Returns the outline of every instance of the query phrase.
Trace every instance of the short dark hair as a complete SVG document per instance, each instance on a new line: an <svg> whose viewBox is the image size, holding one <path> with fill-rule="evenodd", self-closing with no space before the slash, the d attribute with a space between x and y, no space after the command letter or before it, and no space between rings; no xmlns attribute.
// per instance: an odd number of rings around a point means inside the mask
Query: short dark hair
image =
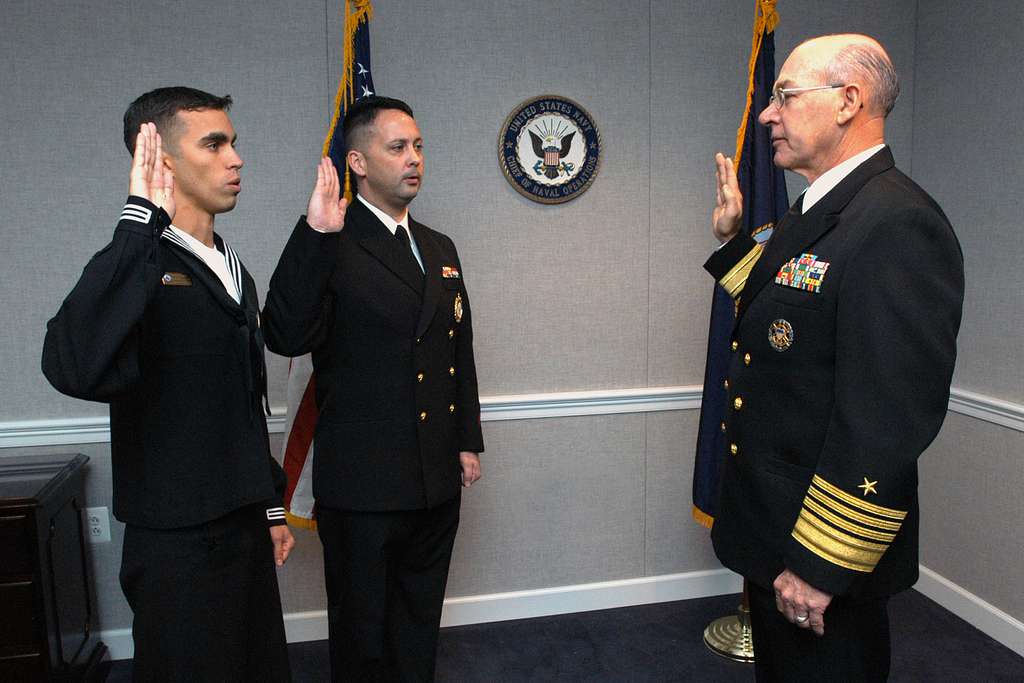
<svg viewBox="0 0 1024 683"><path fill-rule="evenodd" d="M345 152L353 148L353 143L360 137L363 130L373 124L380 112L384 110L399 110L414 118L413 111L407 103L397 99L386 97L371 95L358 100L348 108L343 123L343 132L346 148Z"/></svg>
<svg viewBox="0 0 1024 683"><path fill-rule="evenodd" d="M143 123L154 122L166 144L175 142L170 134L175 126L175 116L180 111L194 111L211 109L228 111L233 103L230 95L219 97L197 89L181 86L154 89L144 94L131 103L125 112L123 119L124 123L123 135L125 144L129 152L133 154L136 138Z"/></svg>

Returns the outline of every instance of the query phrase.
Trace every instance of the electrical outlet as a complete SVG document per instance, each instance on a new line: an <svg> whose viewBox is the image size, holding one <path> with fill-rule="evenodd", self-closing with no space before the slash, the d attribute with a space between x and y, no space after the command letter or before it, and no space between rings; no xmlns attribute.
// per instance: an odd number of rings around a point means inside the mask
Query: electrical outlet
<svg viewBox="0 0 1024 683"><path fill-rule="evenodd" d="M90 507L85 509L85 531L90 543L103 543L111 541L109 516L107 507Z"/></svg>

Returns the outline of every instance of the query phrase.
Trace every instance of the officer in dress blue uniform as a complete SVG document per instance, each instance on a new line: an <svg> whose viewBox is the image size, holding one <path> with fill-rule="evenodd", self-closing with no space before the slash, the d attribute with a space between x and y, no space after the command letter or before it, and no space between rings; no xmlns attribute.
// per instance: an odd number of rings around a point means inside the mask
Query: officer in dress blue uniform
<svg viewBox="0 0 1024 683"><path fill-rule="evenodd" d="M732 162L717 154L718 202L713 214L714 232L723 243L704 266L738 302L731 343L733 356L727 380L726 449L719 513L711 535L722 563L748 578L757 681L885 681L889 668L888 597L916 582L918 570L917 459L937 434L946 414L964 291L962 254L950 224L936 202L896 167L884 139L884 122L898 95L896 72L882 46L864 35L839 35L812 39L797 47L783 65L760 123L771 129L775 164L803 175L811 185L782 219L765 247L738 231L742 202Z"/></svg>
<svg viewBox="0 0 1024 683"><path fill-rule="evenodd" d="M334 680L432 681L443 596L459 517L460 491L480 478L479 454L483 449L472 334L472 314L459 257L451 238L412 219L407 207L419 191L423 176L423 142L410 107L399 100L369 96L350 106L344 122L347 160L359 192L351 205L339 197L339 176L328 158L322 161L306 218L299 219L272 277L263 316L269 349L290 357L312 351L319 416L314 442L313 491L316 498L318 529L324 550L332 676Z"/></svg>

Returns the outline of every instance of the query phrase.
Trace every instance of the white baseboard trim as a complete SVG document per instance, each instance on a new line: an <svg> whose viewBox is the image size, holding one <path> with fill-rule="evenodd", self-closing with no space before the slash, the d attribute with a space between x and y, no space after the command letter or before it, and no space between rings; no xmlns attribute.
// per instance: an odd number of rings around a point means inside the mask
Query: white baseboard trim
<svg viewBox="0 0 1024 683"><path fill-rule="evenodd" d="M955 614L998 642L1024 657L1024 623L926 567L920 565L920 577L914 588L949 611Z"/></svg>
<svg viewBox="0 0 1024 683"><path fill-rule="evenodd" d="M540 617L714 596L741 592L742 579L725 568L676 574L492 594L451 598L445 599L440 626L446 627ZM288 643L327 639L327 614L323 610L285 615L285 625Z"/></svg>
<svg viewBox="0 0 1024 683"><path fill-rule="evenodd" d="M604 582L446 599L442 616L442 627L521 619L715 596L741 592L742 578L727 569L718 569Z"/></svg>
<svg viewBox="0 0 1024 683"><path fill-rule="evenodd" d="M483 595L451 598L445 600L442 615L441 627L512 620L723 595L742 591L742 579L725 568L676 574ZM284 618L287 641L291 643L326 639L328 635L326 610L288 613ZM99 636L109 649L112 660L132 658L133 646L130 628L101 631Z"/></svg>
<svg viewBox="0 0 1024 683"><path fill-rule="evenodd" d="M741 577L725 569L719 569L649 577L445 599L441 622L444 627L530 618L739 593L742 588ZM920 577L915 589L1018 654L1024 657L1024 623L1007 614L926 567L920 566ZM288 613L284 616L287 642L302 642L326 639L328 635L326 610ZM108 646L113 660L132 658L133 646L130 628L101 631L100 638Z"/></svg>
<svg viewBox="0 0 1024 683"><path fill-rule="evenodd" d="M517 420L699 409L702 393L701 385L653 387L513 395L495 395L481 398L481 421ZM109 419L105 416L0 422L0 449L36 446L60 446L109 442ZM948 410L1018 431L1024 432L1024 405L957 389L952 389ZM274 415L267 420L270 434L284 433L285 428L285 406L274 406Z"/></svg>
<svg viewBox="0 0 1024 683"><path fill-rule="evenodd" d="M132 659L134 650L131 628L102 630L98 635L99 640L108 648L110 660L115 660Z"/></svg>

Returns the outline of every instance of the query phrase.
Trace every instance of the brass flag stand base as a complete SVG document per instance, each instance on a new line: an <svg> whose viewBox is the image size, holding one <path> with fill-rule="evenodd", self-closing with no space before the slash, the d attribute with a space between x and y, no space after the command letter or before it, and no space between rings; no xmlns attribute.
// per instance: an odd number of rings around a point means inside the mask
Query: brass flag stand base
<svg viewBox="0 0 1024 683"><path fill-rule="evenodd" d="M749 609L745 581L744 583L743 603L739 606L737 614L716 619L706 627L703 638L706 645L712 652L726 658L736 661L750 663L754 663L754 652Z"/></svg>

